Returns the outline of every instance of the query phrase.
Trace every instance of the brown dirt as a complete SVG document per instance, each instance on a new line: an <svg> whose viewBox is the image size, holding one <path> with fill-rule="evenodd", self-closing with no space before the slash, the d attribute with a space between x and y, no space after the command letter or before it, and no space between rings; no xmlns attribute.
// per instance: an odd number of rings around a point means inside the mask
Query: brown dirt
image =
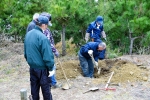
<svg viewBox="0 0 150 100"><path fill-rule="evenodd" d="M149 94L150 88L150 78L149 74L150 64L150 55L133 55L131 56L127 55L120 57L112 59L107 59L99 61L99 65L102 69L100 75L97 74L97 70L95 68L95 75L94 73L95 78L86 78L82 76L82 74L79 63L78 58L78 57L69 53L69 55L62 57L59 58L59 62L57 58L56 61L57 68L56 73L56 77L59 83L63 84L66 83L61 67L62 66L71 85L71 89L67 90L62 90L61 88L53 89L52 88L52 92L54 100L84 100L82 99L89 100L113 100L111 99L118 100L149 100L150 96ZM28 97L30 93L29 68L29 67L24 58L23 53L23 44L21 43L6 43L2 45L0 45L0 52L0 100L19 100L20 98L20 89L25 88L28 90ZM118 83L122 85L118 86L108 86L111 88L115 88L116 90L115 92L111 91L104 91L102 90L94 92L90 92L85 94L82 93L86 91L91 87L95 87L96 86L100 88L104 88L109 78L112 71L114 71L115 72L111 80L111 83ZM70 47L71 52L74 52L71 46Z"/></svg>
<svg viewBox="0 0 150 100"><path fill-rule="evenodd" d="M111 80L112 82L117 83L122 83L130 81L133 82L140 81L144 81L143 79L144 77L148 77L148 70L143 68L138 67L137 65L130 62L116 59L107 59L105 60L99 61L99 66L102 68L101 73L100 75L97 74L97 70L95 68L95 78L99 78L100 80L98 81L99 83L102 82L104 83L107 82L108 79L111 72L114 71L114 74L112 79ZM69 78L75 78L80 75L82 74L80 67L79 62L78 60L69 60L61 62L61 64L65 72L67 72L66 75ZM57 64L57 69L56 73L58 81L60 79L64 79L63 73L62 73L61 69L60 64ZM57 60L56 62L58 62Z"/></svg>

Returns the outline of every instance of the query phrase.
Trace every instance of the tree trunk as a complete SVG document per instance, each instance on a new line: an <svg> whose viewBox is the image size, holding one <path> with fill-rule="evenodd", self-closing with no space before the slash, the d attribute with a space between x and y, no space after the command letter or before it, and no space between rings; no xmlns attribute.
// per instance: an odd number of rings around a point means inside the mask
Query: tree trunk
<svg viewBox="0 0 150 100"><path fill-rule="evenodd" d="M133 45L134 39L132 38L130 38L130 44L129 51L129 55L132 55Z"/></svg>
<svg viewBox="0 0 150 100"><path fill-rule="evenodd" d="M62 42L62 56L65 56L66 54L66 49L65 36L65 29L66 29L65 25L62 25L62 37L61 35L62 39L61 38Z"/></svg>

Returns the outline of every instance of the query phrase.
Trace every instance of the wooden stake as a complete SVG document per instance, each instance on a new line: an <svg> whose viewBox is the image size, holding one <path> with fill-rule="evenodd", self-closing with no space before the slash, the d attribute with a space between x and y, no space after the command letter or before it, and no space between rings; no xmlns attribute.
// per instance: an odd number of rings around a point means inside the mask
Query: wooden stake
<svg viewBox="0 0 150 100"><path fill-rule="evenodd" d="M21 89L20 92L21 96L21 100L27 100L27 89Z"/></svg>

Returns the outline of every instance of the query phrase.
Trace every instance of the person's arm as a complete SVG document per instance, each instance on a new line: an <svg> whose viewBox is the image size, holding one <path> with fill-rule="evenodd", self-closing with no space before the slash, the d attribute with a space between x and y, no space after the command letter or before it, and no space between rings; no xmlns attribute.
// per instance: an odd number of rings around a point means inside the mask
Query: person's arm
<svg viewBox="0 0 150 100"><path fill-rule="evenodd" d="M45 32L44 30L44 33L47 37L50 43L52 51L55 55L57 58L59 56L59 52L58 51L55 47L54 40L51 32L48 28Z"/></svg>
<svg viewBox="0 0 150 100"><path fill-rule="evenodd" d="M92 25L90 23L86 31L85 38L86 43L87 43L90 37L90 35L92 32Z"/></svg>
<svg viewBox="0 0 150 100"><path fill-rule="evenodd" d="M105 31L102 31L101 33L103 38L107 41Z"/></svg>
<svg viewBox="0 0 150 100"><path fill-rule="evenodd" d="M86 33L85 35L85 39L86 43L88 42L90 33Z"/></svg>
<svg viewBox="0 0 150 100"><path fill-rule="evenodd" d="M41 48L41 53L43 56L43 62L44 60L46 67L47 65L48 70L51 71L53 70L54 62L54 56L51 49L49 40L45 38L44 40L43 38L41 45L42 43Z"/></svg>

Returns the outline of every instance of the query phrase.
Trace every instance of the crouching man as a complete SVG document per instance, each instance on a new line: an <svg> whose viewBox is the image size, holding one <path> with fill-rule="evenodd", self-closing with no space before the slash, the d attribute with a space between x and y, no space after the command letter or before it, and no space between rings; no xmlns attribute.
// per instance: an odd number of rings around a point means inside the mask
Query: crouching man
<svg viewBox="0 0 150 100"><path fill-rule="evenodd" d="M81 47L78 53L80 64L83 74L84 77L88 77L92 78L94 73L94 63L96 67L97 65L98 67L98 61L100 54L102 51L103 50L106 48L106 44L103 42L89 42L87 43ZM92 57L93 57L95 61L93 63L92 61Z"/></svg>

